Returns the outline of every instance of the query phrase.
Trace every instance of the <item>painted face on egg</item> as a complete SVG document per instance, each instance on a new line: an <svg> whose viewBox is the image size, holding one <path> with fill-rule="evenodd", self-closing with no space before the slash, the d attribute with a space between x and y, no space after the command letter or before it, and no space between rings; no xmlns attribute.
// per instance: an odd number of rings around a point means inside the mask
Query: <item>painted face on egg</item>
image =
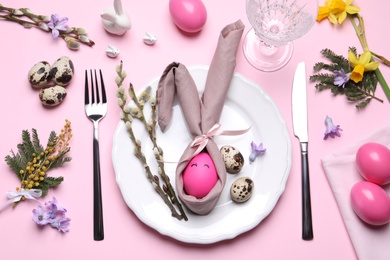
<svg viewBox="0 0 390 260"><path fill-rule="evenodd" d="M209 154L205 152L202 152L192 158L183 173L183 184L185 192L189 195L191 195L197 198L202 198L208 194L218 181L218 177L214 163Z"/></svg>

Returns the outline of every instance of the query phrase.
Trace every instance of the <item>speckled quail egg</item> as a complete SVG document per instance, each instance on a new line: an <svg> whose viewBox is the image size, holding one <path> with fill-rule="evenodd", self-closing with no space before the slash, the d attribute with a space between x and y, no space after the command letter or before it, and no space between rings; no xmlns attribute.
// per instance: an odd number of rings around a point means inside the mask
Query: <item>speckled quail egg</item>
<svg viewBox="0 0 390 260"><path fill-rule="evenodd" d="M244 164L244 158L240 151L234 147L229 145L225 145L220 148L220 150L224 163L225 163L226 171L230 173L235 173L233 174L240 172Z"/></svg>
<svg viewBox="0 0 390 260"><path fill-rule="evenodd" d="M66 56L62 56L53 63L51 67L50 74L54 82L58 85L63 86L67 86L70 82L74 75L74 67L73 63L70 59L70 58Z"/></svg>
<svg viewBox="0 0 390 260"><path fill-rule="evenodd" d="M231 186L230 190L230 194L233 201L241 203L246 201L249 200L252 195L254 187L254 183L252 179L248 177L241 177L236 180Z"/></svg>
<svg viewBox="0 0 390 260"><path fill-rule="evenodd" d="M56 85L48 88L41 89L39 93L39 97L43 105L48 106L54 106L58 105L63 102L67 94L67 92L65 88L61 86Z"/></svg>
<svg viewBox="0 0 390 260"><path fill-rule="evenodd" d="M49 63L45 61L41 61L32 66L28 73L28 79L32 87L39 88L39 89L45 87L51 79L50 72L51 68Z"/></svg>

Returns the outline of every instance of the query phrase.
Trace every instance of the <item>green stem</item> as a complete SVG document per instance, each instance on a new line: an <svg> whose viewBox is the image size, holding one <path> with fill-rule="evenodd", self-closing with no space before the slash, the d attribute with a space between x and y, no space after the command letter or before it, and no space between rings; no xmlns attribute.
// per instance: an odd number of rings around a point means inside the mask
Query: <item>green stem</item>
<svg viewBox="0 0 390 260"><path fill-rule="evenodd" d="M390 90L388 85L381 72L378 67L378 69L375 70L375 73L377 77L388 100L390 101Z"/></svg>

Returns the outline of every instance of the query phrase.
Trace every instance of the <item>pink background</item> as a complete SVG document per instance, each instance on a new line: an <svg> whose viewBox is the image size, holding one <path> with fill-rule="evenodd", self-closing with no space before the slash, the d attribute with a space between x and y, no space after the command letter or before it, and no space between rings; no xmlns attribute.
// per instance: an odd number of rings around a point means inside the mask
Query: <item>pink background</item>
<svg viewBox="0 0 390 260"><path fill-rule="evenodd" d="M58 189L50 191L47 199L55 196L68 211L71 222L69 233L63 234L48 227L39 229L31 219L34 203L24 203L13 209L9 207L0 212L0 259L69 259L74 256L89 259L230 259L246 256L255 259L356 259L355 253L328 182L319 161L333 151L337 151L388 124L387 114L390 110L390 106L379 85L375 94L385 102L372 101L367 108L359 111L342 96L334 97L328 91L318 92L310 82L308 88L309 126L309 153L314 241L301 240L301 172L299 142L293 135L291 116L291 85L296 65L301 61L307 62L307 75L313 75L312 66L321 59L320 50L329 48L337 53L346 55L348 47L355 46L361 54L362 48L349 21L341 26L333 26L327 21L316 23L310 32L302 38L294 42L295 49L291 61L279 71L270 73L261 72L251 67L244 57L241 47L238 52L236 71L259 84L274 100L279 107L288 127L292 143L292 167L285 191L271 214L254 229L231 240L209 245L186 244L161 235L141 222L126 205L117 186L111 158L112 137L119 120L119 110L115 101L115 67L122 59L130 80L136 88L144 87L151 79L161 75L164 68L172 61L177 61L189 66L210 64L220 30L226 25L239 19L246 25L245 34L250 28L245 12L245 1L203 0L208 12L208 19L203 31L194 35L185 35L176 28L169 15L168 1L136 0L123 0L123 5L132 18L132 29L123 36L114 36L105 32L100 21L100 12L112 5L112 1L56 1L42 0L20 1L2 0L1 4L11 7L28 7L37 13L48 15L55 13L69 18L69 25L83 27L96 45L91 48L83 45L79 51L69 51L63 40L53 40L49 34L36 29L27 30L15 23L0 21L0 47L2 51L0 77L2 92L0 96L1 116L0 155L4 158L19 143L22 129L36 128L45 143L51 130L60 131L66 118L72 122L74 137L71 143L73 161L61 169L51 171L53 176L62 175L65 179ZM83 104L84 69L101 68L104 72L109 104L109 113L100 124L100 142L105 234L105 241L93 241L92 209L92 123L85 117ZM69 56L74 62L76 73L71 83L66 100L58 107L51 109L43 107L40 103L37 90L31 88L27 80L27 73L34 63L44 60L51 62L64 55ZM368 1L356 0L355 4L361 7L361 14L365 19L369 46L374 51L389 57L390 38L386 36L390 1ZM6 201L5 192L14 190L20 183L4 161L0 166L0 195L0 204ZM324 141L323 136L325 129L324 120L327 114L342 128L341 137ZM147 46L141 41L145 31L157 34L158 40L155 46ZM121 49L120 57L113 59L106 56L105 50L109 43ZM380 65L383 75L390 81L390 68Z"/></svg>

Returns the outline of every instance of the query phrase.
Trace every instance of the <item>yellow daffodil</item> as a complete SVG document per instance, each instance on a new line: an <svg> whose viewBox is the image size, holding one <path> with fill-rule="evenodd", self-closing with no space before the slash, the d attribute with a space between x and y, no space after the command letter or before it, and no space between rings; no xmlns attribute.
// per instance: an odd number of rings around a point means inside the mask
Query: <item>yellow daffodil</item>
<svg viewBox="0 0 390 260"><path fill-rule="evenodd" d="M319 7L318 12L317 21L320 21L324 19L324 18L328 18L331 23L336 24L338 23L341 24L346 20L347 14L355 14L359 12L360 8L357 6L351 6L354 0L346 0L345 2L342 0L325 0L325 5Z"/></svg>
<svg viewBox="0 0 390 260"><path fill-rule="evenodd" d="M353 70L350 75L350 79L351 79L356 83L362 81L364 72L367 71L371 71L376 70L379 66L379 62L371 62L371 52L367 51L365 52L358 58L356 56L352 51L349 51L348 56L350 62L353 68Z"/></svg>
<svg viewBox="0 0 390 260"><path fill-rule="evenodd" d="M347 16L347 12L349 14L355 14L359 12L360 11L360 7L356 6L351 6L354 0L346 0L346 2L345 2L341 0L332 0L332 2L330 5L330 7L333 12L338 14L338 23L341 24L343 23Z"/></svg>
<svg viewBox="0 0 390 260"><path fill-rule="evenodd" d="M335 14L332 11L330 7L333 0L325 0L325 5L318 8L318 15L316 20L319 22L324 19L328 17L329 21L333 23L333 24L337 24L337 18Z"/></svg>

